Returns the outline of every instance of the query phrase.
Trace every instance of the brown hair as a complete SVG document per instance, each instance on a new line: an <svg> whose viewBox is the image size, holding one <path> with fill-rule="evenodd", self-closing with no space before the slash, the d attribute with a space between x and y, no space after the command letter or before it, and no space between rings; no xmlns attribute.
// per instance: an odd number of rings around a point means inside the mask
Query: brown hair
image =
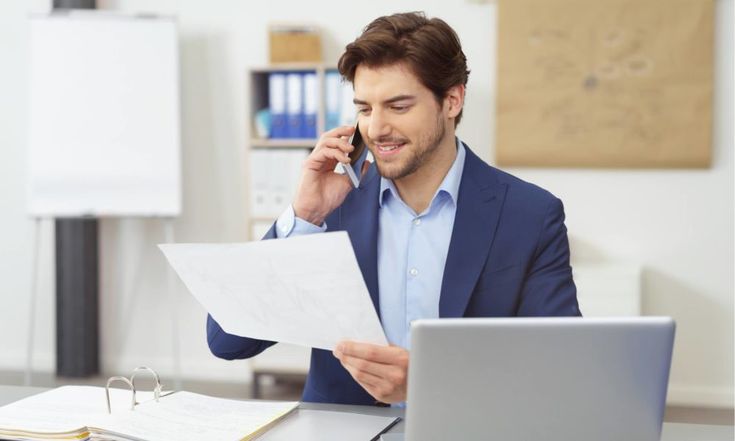
<svg viewBox="0 0 735 441"><path fill-rule="evenodd" d="M357 39L346 46L344 54L340 58L338 65L339 72L348 82L354 82L355 71L360 64L373 68L404 62L413 72L426 88L431 90L440 106L449 88L459 85L466 85L469 73L457 34L446 22L437 18L426 19L424 12L409 12L380 17L371 22ZM455 127L459 122L462 115L462 111L455 117Z"/></svg>

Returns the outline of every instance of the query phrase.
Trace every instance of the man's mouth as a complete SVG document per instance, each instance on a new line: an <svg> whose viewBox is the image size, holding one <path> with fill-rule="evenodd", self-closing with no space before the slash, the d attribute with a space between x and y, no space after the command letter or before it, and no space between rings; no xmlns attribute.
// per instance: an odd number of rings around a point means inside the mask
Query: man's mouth
<svg viewBox="0 0 735 441"><path fill-rule="evenodd" d="M392 143L376 143L377 150L382 154L392 154L397 152L402 147L405 145L405 142L394 142Z"/></svg>

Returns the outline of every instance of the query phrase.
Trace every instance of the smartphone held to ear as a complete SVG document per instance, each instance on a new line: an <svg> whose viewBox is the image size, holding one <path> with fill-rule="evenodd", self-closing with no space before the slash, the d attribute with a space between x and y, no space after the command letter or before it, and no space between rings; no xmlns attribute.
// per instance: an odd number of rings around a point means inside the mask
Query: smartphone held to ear
<svg viewBox="0 0 735 441"><path fill-rule="evenodd" d="M350 138L349 143L354 147L353 151L348 154L350 160L350 164L340 164L345 172L349 177L354 188L358 188L360 182L360 178L354 170L354 166L362 155L366 147L366 145L362 138L358 125L359 124L355 124L355 130L353 134Z"/></svg>

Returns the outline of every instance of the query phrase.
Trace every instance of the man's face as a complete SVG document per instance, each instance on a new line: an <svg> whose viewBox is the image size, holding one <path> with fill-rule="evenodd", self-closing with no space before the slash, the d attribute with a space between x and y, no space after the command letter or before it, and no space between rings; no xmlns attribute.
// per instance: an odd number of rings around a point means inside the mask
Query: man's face
<svg viewBox="0 0 735 441"><path fill-rule="evenodd" d="M361 65L357 67L354 79L355 103L357 108L360 131L375 159L378 170L382 176L388 179L398 180L413 173L432 159L445 137L447 121L445 113L430 90L423 85L409 69L400 64L396 64L372 69Z"/></svg>

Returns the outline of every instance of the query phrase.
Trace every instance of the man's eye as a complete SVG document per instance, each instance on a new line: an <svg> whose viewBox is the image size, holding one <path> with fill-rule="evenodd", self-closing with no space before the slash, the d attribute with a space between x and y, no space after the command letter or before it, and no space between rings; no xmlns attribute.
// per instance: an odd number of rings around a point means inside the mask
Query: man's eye
<svg viewBox="0 0 735 441"><path fill-rule="evenodd" d="M361 114L365 114L369 113L370 109L364 108L360 108L362 109L358 109L358 113Z"/></svg>
<svg viewBox="0 0 735 441"><path fill-rule="evenodd" d="M401 112L405 111L410 107L408 106L392 106L392 108L394 111Z"/></svg>

